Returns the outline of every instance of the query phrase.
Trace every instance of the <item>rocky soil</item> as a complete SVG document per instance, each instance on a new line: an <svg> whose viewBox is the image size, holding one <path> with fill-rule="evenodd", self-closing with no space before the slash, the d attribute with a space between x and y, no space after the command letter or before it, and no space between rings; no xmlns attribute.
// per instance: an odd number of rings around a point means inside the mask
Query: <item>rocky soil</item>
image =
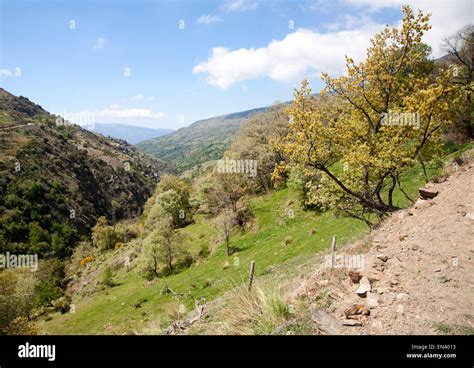
<svg viewBox="0 0 474 368"><path fill-rule="evenodd" d="M314 301L311 306L313 310L312 319L322 334L474 334L474 164L468 163L457 167L446 180L440 183L427 184L426 189L439 193L435 198L426 200L418 199L412 207L398 212L385 221L367 238L344 249L337 250L336 267L332 269L325 263L293 292L289 298L296 300L303 298Z"/></svg>

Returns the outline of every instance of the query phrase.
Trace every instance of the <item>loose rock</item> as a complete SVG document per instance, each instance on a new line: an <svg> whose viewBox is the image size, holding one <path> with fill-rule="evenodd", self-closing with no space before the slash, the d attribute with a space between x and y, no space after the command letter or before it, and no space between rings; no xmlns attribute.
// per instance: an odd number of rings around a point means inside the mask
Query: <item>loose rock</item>
<svg viewBox="0 0 474 368"><path fill-rule="evenodd" d="M342 326L340 322L329 315L329 314L322 310L316 310L313 315L313 322L315 322L321 330L328 334L333 335L341 334L340 333Z"/></svg>
<svg viewBox="0 0 474 368"><path fill-rule="evenodd" d="M362 322L358 320L350 319L346 320L343 320L341 323L346 326L362 326Z"/></svg>
<svg viewBox="0 0 474 368"><path fill-rule="evenodd" d="M360 285L356 292L360 297L364 297L366 296L367 292L371 291L371 287L369 279L366 277L362 277L360 281Z"/></svg>
<svg viewBox="0 0 474 368"><path fill-rule="evenodd" d="M369 292L367 293L366 306L371 309L375 308L379 305L378 302L378 294L376 293Z"/></svg>

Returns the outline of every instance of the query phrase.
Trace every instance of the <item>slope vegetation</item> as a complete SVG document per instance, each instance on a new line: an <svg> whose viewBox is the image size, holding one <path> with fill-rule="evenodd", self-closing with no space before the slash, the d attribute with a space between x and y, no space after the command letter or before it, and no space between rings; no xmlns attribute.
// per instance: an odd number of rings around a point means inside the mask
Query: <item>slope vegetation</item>
<svg viewBox="0 0 474 368"><path fill-rule="evenodd" d="M134 147L123 141L109 139L83 129L78 126L64 123L24 97L17 97L0 88L0 251L36 252L41 255L66 256L81 233L85 235L101 215L115 220L133 217L141 213L143 205L152 192L161 172L170 169L168 165L136 151Z"/></svg>

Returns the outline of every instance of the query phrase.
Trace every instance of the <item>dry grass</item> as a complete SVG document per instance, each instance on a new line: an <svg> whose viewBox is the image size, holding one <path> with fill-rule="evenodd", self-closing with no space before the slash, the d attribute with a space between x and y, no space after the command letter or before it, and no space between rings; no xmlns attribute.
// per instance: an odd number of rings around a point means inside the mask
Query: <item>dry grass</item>
<svg viewBox="0 0 474 368"><path fill-rule="evenodd" d="M290 308L284 302L279 290L274 287L266 287L265 290L255 285L250 291L244 286L239 286L234 291L229 303L222 312L222 315L227 334L236 335L270 334L276 327L286 322L291 316Z"/></svg>

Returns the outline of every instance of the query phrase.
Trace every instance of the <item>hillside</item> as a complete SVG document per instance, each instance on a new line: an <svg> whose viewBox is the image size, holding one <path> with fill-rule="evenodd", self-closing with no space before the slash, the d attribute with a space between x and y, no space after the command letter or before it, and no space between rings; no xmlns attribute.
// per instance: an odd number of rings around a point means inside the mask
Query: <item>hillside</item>
<svg viewBox="0 0 474 368"><path fill-rule="evenodd" d="M0 251L33 251L43 255L67 256L81 234L87 234L99 216L105 216L111 220L131 218L141 213L143 205L152 192L162 172L170 169L169 165L138 152L135 148L124 141L106 138L60 120L26 98L15 96L0 88Z"/></svg>
<svg viewBox="0 0 474 368"><path fill-rule="evenodd" d="M171 129L155 129L143 127L129 125L123 124L110 124L95 123L94 128L90 131L96 132L108 137L124 140L131 144L135 144L139 142L168 134L174 131Z"/></svg>
<svg viewBox="0 0 474 368"><path fill-rule="evenodd" d="M275 330L285 333L286 329L279 329L279 323L287 324L288 329L298 334L318 333L318 327L305 315L311 311L302 293L301 300L293 303L290 299L297 287L304 288L303 280L310 280L330 245L332 236L337 235L339 247L354 244L368 244L365 238L369 230L362 221L336 216L334 211L318 212L305 210L298 201L298 194L291 189L287 188L252 198L251 205L257 219L253 229L245 233L237 231L233 234L233 245L240 250L230 257L225 254L225 245L218 236L213 219L206 215L196 215L194 223L179 230L183 240L182 247L190 252L194 260L192 265L178 273L148 281L141 277L139 271L139 257L142 250L142 241L135 239L118 249L100 253L93 249L86 249L70 260L68 275L70 282L67 293L72 299L75 309L75 313L50 313L38 319L37 326L41 334L164 334L173 321L184 321L196 307L192 298L206 300L203 318L190 329L185 329L179 333L217 334L270 333ZM283 315L269 322L258 312L246 310L245 292L241 290L246 281L251 260L256 262L255 280L257 293L262 292L265 297L270 293L281 310ZM424 184L421 167L405 172L401 179L409 195L415 195L418 188ZM107 268L112 268L115 285L111 288L103 288L100 277ZM241 310L243 320L234 325L228 309ZM395 202L404 208L409 203L398 189L395 194ZM326 297L318 294L309 296L309 301L319 305L326 302ZM79 266L79 261L87 256L93 256L94 260L84 266ZM293 321L292 313L283 312L297 306L298 322ZM288 218L287 209L294 210L293 218ZM130 271L124 265L125 259L130 259ZM180 295L174 295L168 292L168 287ZM430 169L430 175L436 175L438 171ZM265 304L268 300L258 302Z"/></svg>
<svg viewBox="0 0 474 368"><path fill-rule="evenodd" d="M139 149L164 161L174 163L178 171L182 172L204 162L221 158L223 153L230 145L233 138L239 129L253 114L266 111L266 107L249 110L220 116L198 121L192 124L188 127L182 128L164 136L141 142L136 145Z"/></svg>
<svg viewBox="0 0 474 368"><path fill-rule="evenodd" d="M358 270L330 270L319 267L311 276L293 283L295 287L289 296L289 300L314 300L318 295L323 298L323 302L307 305L315 313L312 317L322 334L414 334L418 335L439 334L474 334L474 306L472 296L474 281L472 270L474 266L473 254L474 250L474 196L472 190L474 183L474 165L468 161L448 177L428 186L431 191L440 193L434 198L427 200L418 199L412 207L398 212L385 222L367 238L339 250L339 254L364 255L364 267ZM360 277L368 278L368 292L361 296L356 293L364 282ZM323 312L320 306L327 302Z"/></svg>

